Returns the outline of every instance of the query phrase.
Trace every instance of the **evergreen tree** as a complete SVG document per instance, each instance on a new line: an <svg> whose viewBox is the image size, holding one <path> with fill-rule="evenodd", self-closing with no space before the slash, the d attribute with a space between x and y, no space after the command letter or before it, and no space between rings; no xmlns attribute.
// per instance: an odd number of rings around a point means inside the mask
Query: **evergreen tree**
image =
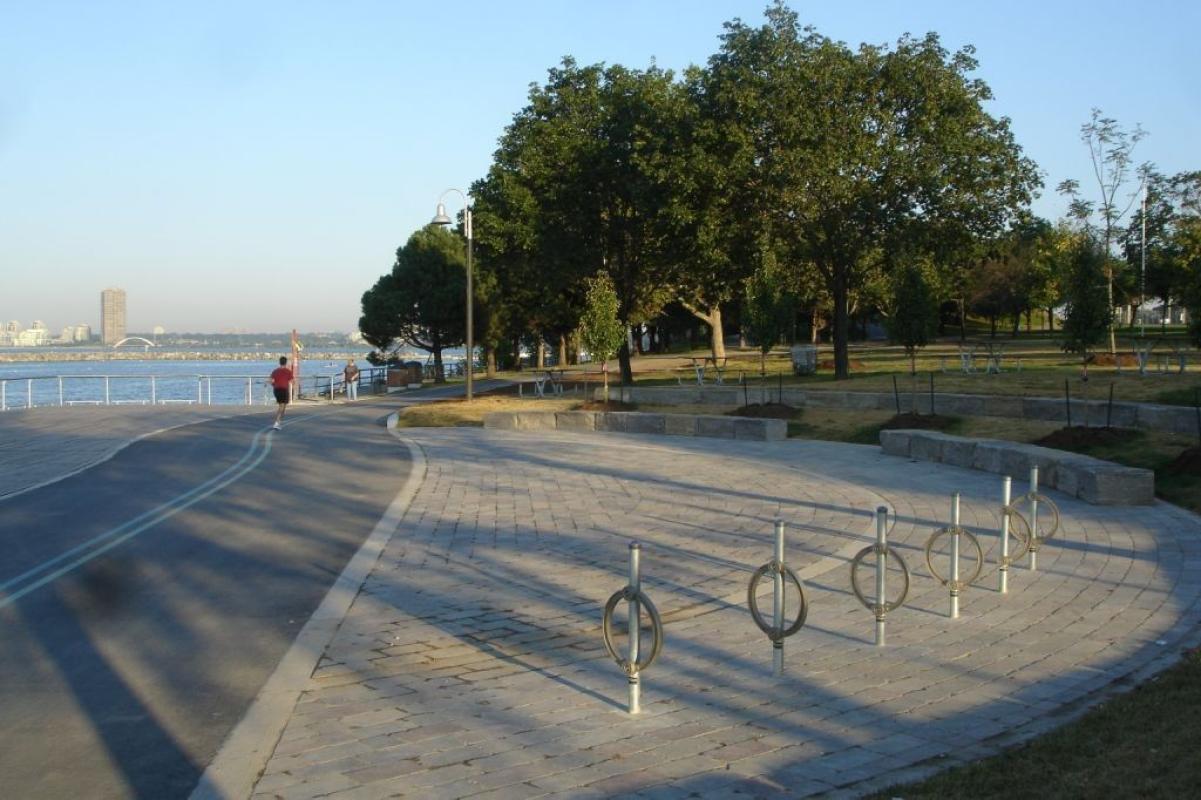
<svg viewBox="0 0 1201 800"><path fill-rule="evenodd" d="M939 306L933 288L925 270L920 265L911 263L895 272L892 289L893 312L886 322L886 327L891 340L903 346L911 364L911 375L916 375L916 351L926 346L937 330Z"/></svg>
<svg viewBox="0 0 1201 800"><path fill-rule="evenodd" d="M1085 378L1090 353L1093 347L1105 341L1112 319L1112 309L1109 303L1109 285L1106 269L1108 256L1095 242L1087 238L1080 241L1073 252L1065 285L1066 306L1063 327L1063 350L1081 355Z"/></svg>

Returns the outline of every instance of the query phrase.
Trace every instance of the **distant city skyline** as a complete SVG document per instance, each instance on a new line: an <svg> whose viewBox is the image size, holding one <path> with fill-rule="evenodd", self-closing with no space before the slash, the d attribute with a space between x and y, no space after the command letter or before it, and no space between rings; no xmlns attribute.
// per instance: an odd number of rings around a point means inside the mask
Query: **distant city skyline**
<svg viewBox="0 0 1201 800"><path fill-rule="evenodd" d="M564 55L644 69L652 62L678 73L718 52L723 23L736 17L760 25L768 0L616 0L610 3L564 3L547 0L500 3L466 0L454 6L367 1L351 4L192 2L19 3L0 1L0 319L43 319L51 331L82 322L100 329L95 294L107 285L122 286L129 294L127 330L208 331L354 331L361 294L392 266L395 250L432 217L438 197L451 186L465 191L485 174L504 128ZM989 4L939 0L864 0L851 4L792 2L802 22L848 44L895 42L902 34L936 31L948 50L975 45L979 77L993 89L990 113L1011 118L1015 139L1045 172L1045 189L1033 210L1054 221L1067 209L1053 187L1074 177L1091 198L1092 167L1078 133L1093 107L1149 134L1134 154L1168 174L1200 168L1195 142L1201 140L1201 101L1193 39L1201 23L1201 4L1153 0L1133 7L1104 0Z"/></svg>

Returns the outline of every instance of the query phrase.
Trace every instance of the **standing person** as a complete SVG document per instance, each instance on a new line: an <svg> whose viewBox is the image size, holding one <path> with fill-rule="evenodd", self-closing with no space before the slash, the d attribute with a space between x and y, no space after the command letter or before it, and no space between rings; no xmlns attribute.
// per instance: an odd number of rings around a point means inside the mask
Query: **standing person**
<svg viewBox="0 0 1201 800"><path fill-rule="evenodd" d="M346 389L346 396L349 401L357 401L358 380L360 372L353 358L350 358L344 370L344 378Z"/></svg>
<svg viewBox="0 0 1201 800"><path fill-rule="evenodd" d="M293 373L287 366L287 357L282 355L279 359L279 365L270 375L269 381L272 386L277 404L276 416L272 428L276 430L281 430L281 422L285 414L287 405L290 401L291 387L294 379Z"/></svg>

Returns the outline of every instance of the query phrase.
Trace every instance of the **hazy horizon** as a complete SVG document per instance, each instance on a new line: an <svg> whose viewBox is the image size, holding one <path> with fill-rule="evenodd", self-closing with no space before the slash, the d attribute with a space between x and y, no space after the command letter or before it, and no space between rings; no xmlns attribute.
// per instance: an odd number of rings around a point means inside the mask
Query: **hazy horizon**
<svg viewBox="0 0 1201 800"><path fill-rule="evenodd" d="M0 2L0 322L43 320L52 333L79 322L100 329L100 290L112 286L126 290L128 330L213 331L240 329L352 331L357 327L360 295L391 267L396 248L430 219L444 189L464 189L485 174L502 130L525 104L529 83L540 83L565 54L584 64L603 62L643 69L653 61L677 73L714 55L727 20L761 24L767 0L622 0L601 4L463 2L449 9L409 3L77 3ZM1091 198L1092 167L1078 131L1096 106L1131 129L1139 122L1149 134L1134 154L1168 174L1197 168L1195 142L1201 139L1201 99L1192 40L1201 20L1201 4L1153 1L1137 8L1105 2L970 4L945 0L866 0L852 5L792 3L801 21L849 44L894 42L905 33L938 32L947 50L975 45L979 77L994 90L989 112L1010 118L1016 140L1047 174L1035 212L1056 220L1067 208L1053 188L1064 178L1076 178ZM452 215L462 207L453 195L446 204Z"/></svg>

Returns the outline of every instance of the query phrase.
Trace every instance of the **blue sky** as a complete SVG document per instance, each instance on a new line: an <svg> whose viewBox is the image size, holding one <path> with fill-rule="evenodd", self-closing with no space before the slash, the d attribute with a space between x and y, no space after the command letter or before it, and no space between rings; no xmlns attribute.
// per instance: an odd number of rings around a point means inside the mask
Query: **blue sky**
<svg viewBox="0 0 1201 800"><path fill-rule="evenodd" d="M485 173L502 129L525 103L527 90L566 54L580 61L681 69L716 52L723 22L736 17L758 25L767 2L696 0L458 2L83 2L0 0L0 321L43 319L53 330L78 322L99 323L99 292L108 285L127 289L130 330L353 330L360 296L391 264L395 248L430 218L443 189L466 187ZM1201 167L1201 66L1195 50L1201 4L1194 2L935 2L798 2L791 7L823 34L851 43L892 43L900 34L937 31L949 49L975 44L982 77L994 90L993 114L1011 117L1018 142L1044 171L1047 188L1034 210L1054 220L1064 209L1053 187L1066 176L1090 181L1091 168L1078 131L1095 105L1130 127L1139 122L1149 133L1135 155L1169 173Z"/></svg>

